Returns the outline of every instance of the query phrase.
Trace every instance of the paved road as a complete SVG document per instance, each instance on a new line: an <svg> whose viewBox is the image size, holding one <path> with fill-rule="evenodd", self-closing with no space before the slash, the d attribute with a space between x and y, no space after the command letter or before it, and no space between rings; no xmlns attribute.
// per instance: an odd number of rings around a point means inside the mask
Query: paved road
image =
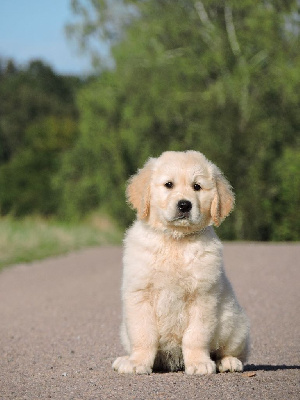
<svg viewBox="0 0 300 400"><path fill-rule="evenodd" d="M229 244L224 247L226 268L239 299L251 320L252 328L252 353L245 373L221 374L210 376L187 376L183 373L153 374L146 376L119 375L110 368L116 356L123 354L118 335L121 316L120 291L122 249L116 247L92 249L27 265L19 265L0 272L0 400L17 399L35 400L40 399L72 400L101 399L169 399L205 399L237 399L300 399L299 312L300 244Z"/></svg>

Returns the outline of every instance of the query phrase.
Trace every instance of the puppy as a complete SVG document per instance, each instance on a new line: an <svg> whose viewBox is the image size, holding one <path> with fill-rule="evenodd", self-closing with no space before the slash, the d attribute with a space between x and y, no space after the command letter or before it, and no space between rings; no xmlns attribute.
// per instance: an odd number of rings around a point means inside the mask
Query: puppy
<svg viewBox="0 0 300 400"><path fill-rule="evenodd" d="M165 152L158 159L151 158L139 172L130 179L127 191L128 200L137 212L137 220L127 232L125 239L123 282L122 286L123 320L121 331L121 338L128 355L116 359L113 364L113 368L120 373L148 374L153 371L173 371L184 370L186 374L209 374L228 371L242 371L248 352L249 330L247 318L237 301L231 286L224 272L222 256L222 245L215 233L212 225L218 226L231 211L234 204L234 196L228 182L217 167L205 158L204 154L194 151L185 152Z"/></svg>

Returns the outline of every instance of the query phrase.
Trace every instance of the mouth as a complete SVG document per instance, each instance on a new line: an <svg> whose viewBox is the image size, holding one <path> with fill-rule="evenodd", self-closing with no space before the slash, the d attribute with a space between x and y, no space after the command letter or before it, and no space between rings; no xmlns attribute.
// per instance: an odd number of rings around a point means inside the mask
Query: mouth
<svg viewBox="0 0 300 400"><path fill-rule="evenodd" d="M171 221L176 222L184 221L188 222L190 219L190 213L188 212L179 212L177 216Z"/></svg>
<svg viewBox="0 0 300 400"><path fill-rule="evenodd" d="M173 220L176 220L189 219L190 215L190 213L188 212L183 212L185 213L181 213Z"/></svg>

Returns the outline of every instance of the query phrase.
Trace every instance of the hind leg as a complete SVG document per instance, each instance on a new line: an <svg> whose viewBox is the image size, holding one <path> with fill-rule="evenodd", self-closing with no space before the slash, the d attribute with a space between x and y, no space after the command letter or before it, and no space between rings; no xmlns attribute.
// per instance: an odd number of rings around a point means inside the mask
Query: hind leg
<svg viewBox="0 0 300 400"><path fill-rule="evenodd" d="M243 366L249 354L249 324L246 316L242 310L239 308L235 311L236 315L236 319L231 322L231 326L225 323L222 328L222 334L218 341L222 343L222 347L216 351L215 355L217 370L220 372L243 372Z"/></svg>
<svg viewBox="0 0 300 400"><path fill-rule="evenodd" d="M238 345L237 343L239 342L231 340L222 350L217 352L216 357L216 365L219 372L243 372L243 364L246 360L249 352L249 340L248 333L246 333Z"/></svg>

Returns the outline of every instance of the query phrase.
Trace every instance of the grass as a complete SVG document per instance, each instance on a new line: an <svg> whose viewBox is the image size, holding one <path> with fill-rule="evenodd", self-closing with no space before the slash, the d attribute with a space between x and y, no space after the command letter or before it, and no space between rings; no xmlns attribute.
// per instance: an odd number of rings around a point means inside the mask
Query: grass
<svg viewBox="0 0 300 400"><path fill-rule="evenodd" d="M107 218L94 215L84 221L77 223L66 223L52 219L45 219L38 217L27 217L23 219L15 219L10 217L0 218L0 269L11 264L26 263L52 256L62 254L82 248L107 244L119 244L121 241L122 234Z"/></svg>

